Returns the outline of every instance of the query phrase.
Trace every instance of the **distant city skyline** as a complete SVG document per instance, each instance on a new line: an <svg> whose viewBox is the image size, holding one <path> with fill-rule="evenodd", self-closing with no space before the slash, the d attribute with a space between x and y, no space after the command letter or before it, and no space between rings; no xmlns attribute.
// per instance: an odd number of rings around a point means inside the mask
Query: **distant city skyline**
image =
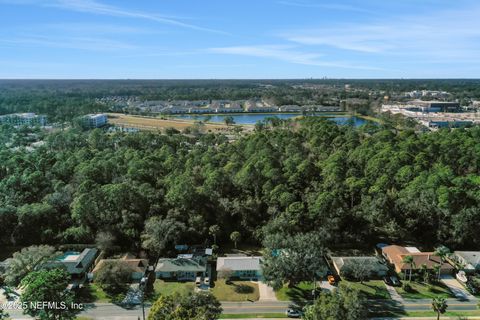
<svg viewBox="0 0 480 320"><path fill-rule="evenodd" d="M395 1L365 0L361 1L347 0L330 1L314 0L204 0L147 1L77 0L0 0L0 78L83 79L190 79L350 78L480 78L480 2L472 0L401 0Z"/></svg>

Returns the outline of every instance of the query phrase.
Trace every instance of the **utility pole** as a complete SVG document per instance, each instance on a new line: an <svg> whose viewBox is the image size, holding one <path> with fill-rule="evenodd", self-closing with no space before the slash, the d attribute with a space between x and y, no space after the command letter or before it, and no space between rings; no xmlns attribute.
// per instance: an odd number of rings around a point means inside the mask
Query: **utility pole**
<svg viewBox="0 0 480 320"><path fill-rule="evenodd" d="M141 291L142 297L141 304L142 302L142 310L143 320L145 320L145 309L144 302L145 296L146 282L148 278L147 277L143 277L141 280L139 287Z"/></svg>

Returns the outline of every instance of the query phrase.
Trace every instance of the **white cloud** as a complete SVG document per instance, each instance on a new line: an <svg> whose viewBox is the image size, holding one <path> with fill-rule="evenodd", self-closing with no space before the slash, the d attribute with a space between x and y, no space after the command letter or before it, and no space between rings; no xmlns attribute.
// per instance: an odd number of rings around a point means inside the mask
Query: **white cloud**
<svg viewBox="0 0 480 320"><path fill-rule="evenodd" d="M67 38L61 37L28 36L27 36L23 37L15 37L15 39L0 39L0 44L13 46L25 45L30 46L32 45L37 46L61 48L85 50L90 51L108 51L129 50L138 49L138 47L124 42L112 40L111 39L87 37L71 37Z"/></svg>
<svg viewBox="0 0 480 320"><path fill-rule="evenodd" d="M328 4L322 3L317 3L308 1L290 0L281 0L276 3L287 6L306 8L316 8L329 10L342 11L347 11L367 13L374 13L371 11L360 7L349 5L344 4L326 3Z"/></svg>
<svg viewBox="0 0 480 320"><path fill-rule="evenodd" d="M372 54L383 54L401 56L413 56L440 59L467 58L476 56L480 50L480 20L478 14L480 8L478 5L467 10L432 11L428 16L422 15L415 15L407 17L391 17L387 20L382 20L353 24L331 25L305 30L287 32L281 35L285 39L301 45L327 47Z"/></svg>
<svg viewBox="0 0 480 320"><path fill-rule="evenodd" d="M17 1L11 0L0 0L1 3L16 4L27 4L38 5L46 7L53 7L71 11L110 16L148 20L160 23L196 30L221 34L227 34L226 32L203 27L183 22L177 19L167 16L157 14L138 11L133 11L110 5L104 4L95 0L21 0Z"/></svg>

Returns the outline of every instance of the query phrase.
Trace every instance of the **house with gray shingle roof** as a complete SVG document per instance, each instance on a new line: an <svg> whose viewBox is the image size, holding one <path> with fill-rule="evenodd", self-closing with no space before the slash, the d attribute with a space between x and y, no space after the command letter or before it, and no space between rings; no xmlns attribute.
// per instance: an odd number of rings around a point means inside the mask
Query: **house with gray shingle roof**
<svg viewBox="0 0 480 320"><path fill-rule="evenodd" d="M161 258L158 262L155 271L157 278L168 280L187 281L195 281L196 277L205 277L206 275L207 267L206 260L201 258L196 258L184 257L180 256L176 258Z"/></svg>
<svg viewBox="0 0 480 320"><path fill-rule="evenodd" d="M216 267L217 273L222 272L232 272L232 277L242 279L260 279L262 276L262 270L261 266L262 262L262 257L256 256L229 256L225 257L221 257L217 258L217 263Z"/></svg>
<svg viewBox="0 0 480 320"><path fill-rule="evenodd" d="M54 261L47 263L46 267L52 268L58 267L63 268L70 274L73 280L85 280L88 273L93 267L96 258L98 253L98 250L94 248L87 248L80 252L76 252L70 251L66 252L59 257Z"/></svg>

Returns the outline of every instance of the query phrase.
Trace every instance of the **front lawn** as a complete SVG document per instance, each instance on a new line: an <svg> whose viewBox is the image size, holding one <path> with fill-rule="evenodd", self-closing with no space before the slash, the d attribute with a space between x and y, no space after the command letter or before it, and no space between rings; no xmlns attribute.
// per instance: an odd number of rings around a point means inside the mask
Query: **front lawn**
<svg viewBox="0 0 480 320"><path fill-rule="evenodd" d="M157 279L154 284L154 293L150 300L155 300L161 295L171 295L176 294L185 295L189 293L194 291L195 285L193 282L175 282L165 281Z"/></svg>
<svg viewBox="0 0 480 320"><path fill-rule="evenodd" d="M277 299L281 301L287 301L304 302L307 300L311 300L312 298L313 282L302 282L292 287L284 286L279 290L275 292Z"/></svg>
<svg viewBox="0 0 480 320"><path fill-rule="evenodd" d="M91 284L86 285L77 293L77 297L76 297L79 302L86 303L95 303L93 302L102 303L107 303L111 302L111 297L97 285L95 283L91 283Z"/></svg>
<svg viewBox="0 0 480 320"><path fill-rule="evenodd" d="M211 292L215 295L218 300L223 301L255 301L259 300L259 289L257 284L249 281L233 281L229 284L226 283L224 279L219 279L212 285Z"/></svg>
<svg viewBox="0 0 480 320"><path fill-rule="evenodd" d="M363 284L359 282L354 282L343 280L340 282L340 286L348 286L357 289L365 295L367 299L391 299L390 295L383 281L379 280L364 281Z"/></svg>
<svg viewBox="0 0 480 320"><path fill-rule="evenodd" d="M411 288L412 288L411 292L407 292L401 287L395 287L396 291L404 298L409 299L432 299L436 297L442 297L447 298L454 297L448 288L448 287L441 283L429 284L429 285L422 283L411 281L413 282L403 282L406 284L410 284Z"/></svg>

